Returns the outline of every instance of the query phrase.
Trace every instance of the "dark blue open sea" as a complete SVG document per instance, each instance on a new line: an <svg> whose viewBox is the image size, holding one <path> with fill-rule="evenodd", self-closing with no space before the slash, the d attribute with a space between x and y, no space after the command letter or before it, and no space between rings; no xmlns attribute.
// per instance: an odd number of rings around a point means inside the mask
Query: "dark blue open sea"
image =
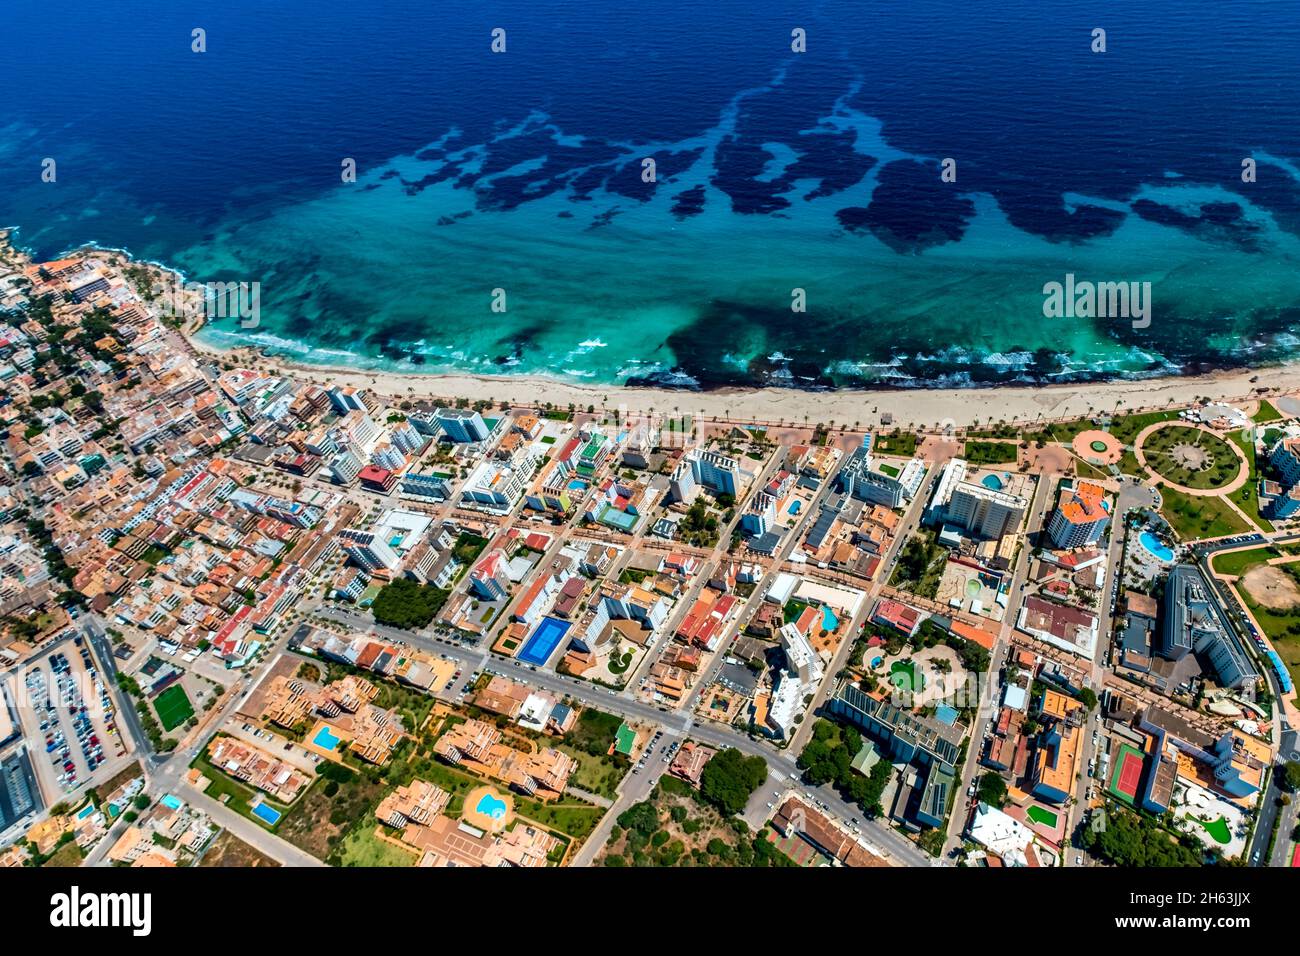
<svg viewBox="0 0 1300 956"><path fill-rule="evenodd" d="M263 317L255 330L218 320L201 333L216 343L249 342L303 361L707 387L728 384L929 386L1155 375L1288 359L1300 343L1300 0L819 0L709 0L644 4L606 0L221 0L7 0L0 26L0 223L19 227L19 242L46 257L92 240L177 266L192 280L260 281ZM1150 283L1150 320L1043 315L1045 284L1077 281ZM39 181L43 158L57 160L57 183ZM190 52L194 27L206 29L207 53ZM357 182L341 182L343 159L356 159ZM506 53L492 53L492 29L506 30ZM807 52L791 51L793 29L806 30ZM657 182L642 182L644 158L655 159ZM1106 52L1092 52L1094 28L1106 30ZM943 160L955 160L956 182L941 181ZM1243 159L1255 161L1255 182L1242 182ZM791 311L793 289L803 290L806 312ZM492 312L493 290L504 290L505 312Z"/></svg>

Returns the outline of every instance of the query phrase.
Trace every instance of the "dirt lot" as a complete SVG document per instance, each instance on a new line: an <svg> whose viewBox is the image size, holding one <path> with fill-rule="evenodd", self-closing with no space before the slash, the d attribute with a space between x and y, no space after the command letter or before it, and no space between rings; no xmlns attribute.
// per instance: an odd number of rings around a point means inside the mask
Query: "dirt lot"
<svg viewBox="0 0 1300 956"><path fill-rule="evenodd" d="M263 854L259 850L235 837L227 831L223 831L214 840L212 844L203 855L199 867L279 867L279 863Z"/></svg>
<svg viewBox="0 0 1300 956"><path fill-rule="evenodd" d="M1300 586L1294 578L1278 567L1262 565L1248 571L1241 582L1255 600L1267 608L1278 610L1286 610L1300 604Z"/></svg>

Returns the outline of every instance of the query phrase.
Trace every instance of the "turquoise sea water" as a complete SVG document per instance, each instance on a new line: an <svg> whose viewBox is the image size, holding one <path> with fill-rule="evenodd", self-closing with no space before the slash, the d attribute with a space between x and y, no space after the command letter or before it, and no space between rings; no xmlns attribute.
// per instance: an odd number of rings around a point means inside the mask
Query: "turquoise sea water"
<svg viewBox="0 0 1300 956"><path fill-rule="evenodd" d="M272 6L237 0L225 5L70 2L66 17L48 18L38 3L18 0L0 46L7 63L0 91L11 111L0 127L0 219L42 256L93 240L178 266L192 279L260 282L263 314L256 329L218 320L201 334L216 344L253 344L308 362L703 386L750 383L944 385L1160 374L1293 356L1300 305L1295 279L1300 243L1300 124L1295 123L1300 4L1157 0L1100 11L1083 0L889 3L869 11L843 0L817 6L731 0L658 12L583 2L378 2L360 16L295 0ZM1087 281L1151 282L1151 320L1044 317L1043 287L1070 274ZM493 58L485 38L494 24L510 27L510 53ZM32 171L44 155L60 159L58 185L40 184ZM1111 49L1092 55L1087 38L1102 16ZM191 54L188 30L203 22L210 52ZM808 29L808 53L790 53L790 24ZM339 182L340 158L357 158L357 182ZM1258 182L1241 183L1240 160L1257 159ZM658 182L641 182L641 159L657 160ZM938 177L945 157L957 159L957 183ZM807 311L791 311L793 290L802 290Z"/></svg>

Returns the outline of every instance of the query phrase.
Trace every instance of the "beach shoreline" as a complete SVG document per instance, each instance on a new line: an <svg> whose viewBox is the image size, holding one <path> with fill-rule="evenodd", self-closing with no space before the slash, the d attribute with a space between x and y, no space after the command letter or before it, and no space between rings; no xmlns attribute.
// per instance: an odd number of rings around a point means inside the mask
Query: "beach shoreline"
<svg viewBox="0 0 1300 956"><path fill-rule="evenodd" d="M1126 412L1187 405L1202 399L1241 403L1280 393L1300 392L1300 362L1219 370L1197 375L1038 385L999 385L956 388L897 388L813 390L767 386L726 386L700 391L619 384L584 384L534 375L490 375L412 370L370 369L306 362L276 355L254 345L219 346L201 337L202 319L176 330L193 354L217 361L254 367L301 381L368 388L400 400L463 400L537 407L622 409L631 414L684 415L769 425L811 425L819 423L860 428L963 429L1003 422L1030 422L1081 417L1102 412ZM144 268L152 279L186 281L181 272L164 264L138 260L127 250L85 244L67 254L100 252ZM0 229L0 253L12 266L32 263L29 251L13 242L13 230Z"/></svg>
<svg viewBox="0 0 1300 956"><path fill-rule="evenodd" d="M1216 371L1200 375L1083 383L935 389L848 389L815 391L773 387L729 387L700 391L621 385L585 385L534 375L486 375L382 369L358 369L286 359L253 346L220 347L195 336L196 328L182 332L194 353L315 383L369 388L387 396L412 400L465 400L541 407L622 409L631 414L690 415L761 424L827 424L876 428L968 428L1005 421L1028 422L1192 404L1199 399L1244 403L1277 394L1300 391L1300 363Z"/></svg>

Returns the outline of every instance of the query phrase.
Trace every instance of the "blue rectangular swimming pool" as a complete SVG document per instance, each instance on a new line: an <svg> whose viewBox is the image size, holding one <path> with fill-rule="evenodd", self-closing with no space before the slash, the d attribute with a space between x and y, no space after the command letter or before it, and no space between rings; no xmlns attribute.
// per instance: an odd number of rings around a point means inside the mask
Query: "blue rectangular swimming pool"
<svg viewBox="0 0 1300 956"><path fill-rule="evenodd" d="M571 623L555 618L545 616L517 656L520 661L537 666L544 665L567 632Z"/></svg>
<svg viewBox="0 0 1300 956"><path fill-rule="evenodd" d="M264 803L260 803L251 809L252 814L264 822L271 826L277 824L281 816L279 812Z"/></svg>

